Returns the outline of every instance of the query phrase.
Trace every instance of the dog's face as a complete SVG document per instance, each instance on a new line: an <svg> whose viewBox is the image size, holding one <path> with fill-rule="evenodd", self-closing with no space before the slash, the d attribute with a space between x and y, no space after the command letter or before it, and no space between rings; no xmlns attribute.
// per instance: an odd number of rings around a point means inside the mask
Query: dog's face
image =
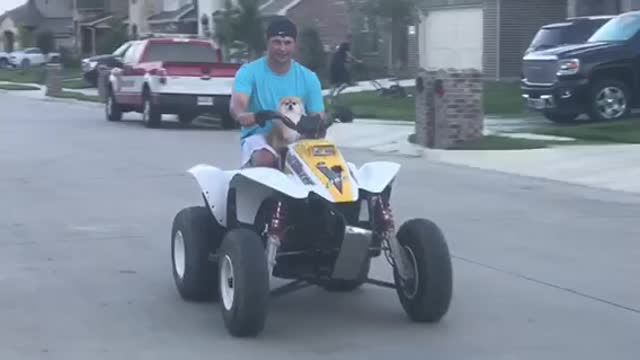
<svg viewBox="0 0 640 360"><path fill-rule="evenodd" d="M302 99L295 97L286 97L281 99L280 103L279 110L282 114L286 115L296 122L299 120L300 116L304 114L305 110L304 105Z"/></svg>

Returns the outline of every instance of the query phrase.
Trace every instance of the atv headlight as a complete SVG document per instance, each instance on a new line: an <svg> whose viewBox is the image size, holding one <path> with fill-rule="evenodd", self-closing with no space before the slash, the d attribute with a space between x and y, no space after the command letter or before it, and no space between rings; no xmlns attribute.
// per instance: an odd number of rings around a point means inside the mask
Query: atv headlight
<svg viewBox="0 0 640 360"><path fill-rule="evenodd" d="M557 74L558 76L569 75L573 75L579 72L580 68L580 60L578 59L568 59L564 60L560 60L558 63L558 70Z"/></svg>

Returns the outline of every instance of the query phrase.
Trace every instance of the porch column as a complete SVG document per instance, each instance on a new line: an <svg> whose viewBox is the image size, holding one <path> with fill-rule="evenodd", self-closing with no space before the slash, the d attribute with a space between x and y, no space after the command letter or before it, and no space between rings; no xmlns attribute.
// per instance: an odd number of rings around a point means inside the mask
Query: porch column
<svg viewBox="0 0 640 360"><path fill-rule="evenodd" d="M91 26L92 40L92 56L95 56L96 54L96 28L92 27Z"/></svg>

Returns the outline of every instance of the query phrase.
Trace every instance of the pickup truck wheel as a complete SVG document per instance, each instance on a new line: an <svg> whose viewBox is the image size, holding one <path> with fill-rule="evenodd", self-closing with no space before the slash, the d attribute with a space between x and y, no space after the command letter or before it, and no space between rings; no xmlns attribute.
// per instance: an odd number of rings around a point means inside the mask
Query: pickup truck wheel
<svg viewBox="0 0 640 360"><path fill-rule="evenodd" d="M7 58L0 58L0 68L5 68L9 67L9 62Z"/></svg>
<svg viewBox="0 0 640 360"><path fill-rule="evenodd" d="M180 124L184 126L190 125L195 119L198 115L197 113L183 112L185 113L182 113L178 114L178 119Z"/></svg>
<svg viewBox="0 0 640 360"><path fill-rule="evenodd" d="M145 92L143 99L143 109L142 113L143 117L143 121L146 127L151 128L157 128L161 126L162 115L153 104L151 100L151 97L148 92Z"/></svg>
<svg viewBox="0 0 640 360"><path fill-rule="evenodd" d="M239 125L234 119L228 111L226 111L221 114L220 113L222 128L225 129L234 129L239 127Z"/></svg>
<svg viewBox="0 0 640 360"><path fill-rule="evenodd" d="M602 121L609 121L621 119L627 116L630 112L630 92L626 84L620 81L614 80L603 80L597 82L593 87L591 92L590 111L590 116L593 120Z"/></svg>
<svg viewBox="0 0 640 360"><path fill-rule="evenodd" d="M109 91L106 101L105 106L106 117L108 121L122 121L122 110L118 104L112 91Z"/></svg>

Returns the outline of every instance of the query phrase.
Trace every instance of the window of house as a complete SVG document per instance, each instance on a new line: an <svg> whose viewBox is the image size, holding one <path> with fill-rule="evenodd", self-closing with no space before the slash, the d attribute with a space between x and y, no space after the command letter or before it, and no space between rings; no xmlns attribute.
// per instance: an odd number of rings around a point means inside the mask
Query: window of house
<svg viewBox="0 0 640 360"><path fill-rule="evenodd" d="M379 51L379 34L378 30L377 19L369 16L364 16L363 19L362 27L360 31L360 46L358 46L363 52L368 53L374 53Z"/></svg>

